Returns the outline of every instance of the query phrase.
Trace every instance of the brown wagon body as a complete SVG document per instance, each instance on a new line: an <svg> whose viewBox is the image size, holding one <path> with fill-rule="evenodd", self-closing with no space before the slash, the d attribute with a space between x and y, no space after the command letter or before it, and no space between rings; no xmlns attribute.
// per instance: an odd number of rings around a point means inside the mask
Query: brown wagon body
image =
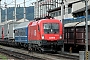
<svg viewBox="0 0 90 60"><path fill-rule="evenodd" d="M69 23L64 25L64 39L65 49L69 50L70 48L71 46L73 50L78 50L76 51L85 50L85 34L86 36L85 31L85 22L76 22L74 23ZM88 41L89 51L90 49L90 25L89 24L90 22L88 20Z"/></svg>

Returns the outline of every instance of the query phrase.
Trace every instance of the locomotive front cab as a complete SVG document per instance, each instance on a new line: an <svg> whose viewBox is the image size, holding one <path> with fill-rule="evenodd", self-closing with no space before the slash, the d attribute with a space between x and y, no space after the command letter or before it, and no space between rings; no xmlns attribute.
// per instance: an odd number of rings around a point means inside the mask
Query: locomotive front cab
<svg viewBox="0 0 90 60"><path fill-rule="evenodd" d="M60 32L59 29L59 24L57 23L44 23L43 26L43 32L45 36L45 39L48 40L53 41L58 39L62 39L62 36L58 33ZM44 36L42 36L42 39L44 39Z"/></svg>
<svg viewBox="0 0 90 60"><path fill-rule="evenodd" d="M59 20L57 21L58 20L54 21L56 20L50 20L48 21L47 19L46 21L41 23L41 28L40 26L41 30L41 37L42 43L41 41L42 46L49 47L49 48L53 47L54 49L58 49L58 48L63 46L62 33L62 25Z"/></svg>

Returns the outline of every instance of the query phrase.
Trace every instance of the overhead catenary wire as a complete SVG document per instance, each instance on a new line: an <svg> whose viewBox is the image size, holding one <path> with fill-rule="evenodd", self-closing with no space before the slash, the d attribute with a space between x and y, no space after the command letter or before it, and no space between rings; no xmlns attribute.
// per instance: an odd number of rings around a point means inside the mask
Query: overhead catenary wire
<svg viewBox="0 0 90 60"><path fill-rule="evenodd" d="M13 1L7 4L8 5L10 5L15 2L16 1L11 0ZM14 5L15 4L13 4L13 5Z"/></svg>
<svg viewBox="0 0 90 60"><path fill-rule="evenodd" d="M9 3L7 5L7 0L5 0L4 4L3 5L5 6L0 6L6 9L5 10L5 21L7 21L7 15L6 17L8 10L7 12L8 5L15 5L14 1L15 3L15 0L13 0ZM22 2L25 3L32 1L30 0L26 1ZM25 14L27 13L24 11L24 18L26 18ZM20 2L19 4L21 4ZM16 13L16 15L17 15L17 14ZM20 17L20 14L19 15ZM15 16L15 15L14 14L14 16ZM16 19L15 18L15 20L16 20Z"/></svg>
<svg viewBox="0 0 90 60"><path fill-rule="evenodd" d="M30 2L33 0L30 0L17 4L16 5L19 5ZM8 2L7 7L11 5L15 5L16 4L12 4L12 3L16 2L12 0L13 1L9 3ZM4 5L6 4L2 4L0 5ZM30 4L32 4L31 2ZM3 8L4 8L4 7L3 6Z"/></svg>
<svg viewBox="0 0 90 60"><path fill-rule="evenodd" d="M34 0L30 0L23 2L16 5L23 5L21 4L27 3L32 1ZM30 4L32 4L31 2Z"/></svg>
<svg viewBox="0 0 90 60"><path fill-rule="evenodd" d="M11 4L15 2L13 0L11 2L6 5L14 5L15 4ZM0 5L5 5L5 3L7 3L5 0L4 4L2 4Z"/></svg>

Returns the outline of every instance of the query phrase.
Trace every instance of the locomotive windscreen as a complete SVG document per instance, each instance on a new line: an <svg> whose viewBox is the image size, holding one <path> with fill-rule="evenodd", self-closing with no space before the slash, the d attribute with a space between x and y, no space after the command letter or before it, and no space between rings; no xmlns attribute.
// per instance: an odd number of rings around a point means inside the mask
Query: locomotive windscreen
<svg viewBox="0 0 90 60"><path fill-rule="evenodd" d="M59 24L57 23L44 23L44 33L49 33L47 34L52 33L56 33L54 34L59 33Z"/></svg>

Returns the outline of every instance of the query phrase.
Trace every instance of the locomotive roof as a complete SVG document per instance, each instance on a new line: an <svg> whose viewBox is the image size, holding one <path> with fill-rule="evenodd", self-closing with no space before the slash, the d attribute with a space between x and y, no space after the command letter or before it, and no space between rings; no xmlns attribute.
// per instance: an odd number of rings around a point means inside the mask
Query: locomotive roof
<svg viewBox="0 0 90 60"><path fill-rule="evenodd" d="M49 20L54 21L52 20L57 20L59 19L43 19L39 20L39 22L44 21L48 21ZM59 20L59 21L60 21L61 20Z"/></svg>
<svg viewBox="0 0 90 60"><path fill-rule="evenodd" d="M19 24L13 29L17 29L21 28L28 27L28 26L30 22L24 22Z"/></svg>
<svg viewBox="0 0 90 60"><path fill-rule="evenodd" d="M80 22L68 23L63 26L65 27L69 27L80 26L85 26L85 20L84 22ZM88 25L90 25L90 21L88 21Z"/></svg>

